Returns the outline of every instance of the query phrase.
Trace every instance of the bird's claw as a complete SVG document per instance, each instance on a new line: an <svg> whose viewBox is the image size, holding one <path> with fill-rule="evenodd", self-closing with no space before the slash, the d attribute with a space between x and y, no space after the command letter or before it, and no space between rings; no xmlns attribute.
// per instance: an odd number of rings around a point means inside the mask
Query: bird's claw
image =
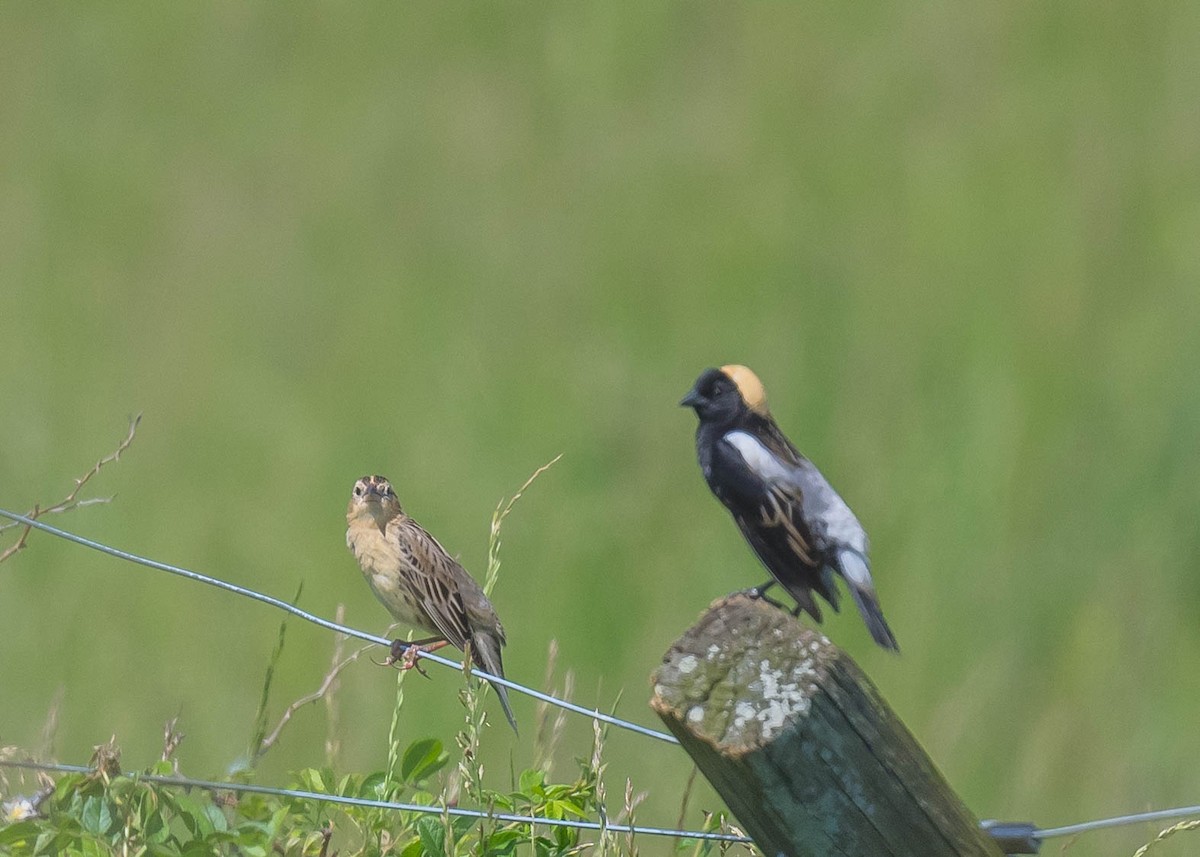
<svg viewBox="0 0 1200 857"><path fill-rule="evenodd" d="M420 665L418 661L418 657L424 650L422 647L413 645L406 648L400 661L401 665L400 667L401 671L405 671L413 669L426 678L430 678L428 674Z"/></svg>
<svg viewBox="0 0 1200 857"><path fill-rule="evenodd" d="M388 666L399 664L400 671L406 671L414 669L424 677L429 677L425 670L418 664L418 659L424 648L418 644L414 644L404 640L397 639L393 641L388 657L384 660L383 665Z"/></svg>

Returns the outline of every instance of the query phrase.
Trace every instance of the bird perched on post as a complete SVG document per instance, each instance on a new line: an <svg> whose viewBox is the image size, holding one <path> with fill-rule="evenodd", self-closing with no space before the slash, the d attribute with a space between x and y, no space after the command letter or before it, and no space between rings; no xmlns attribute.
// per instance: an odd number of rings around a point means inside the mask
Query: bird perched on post
<svg viewBox="0 0 1200 857"><path fill-rule="evenodd" d="M388 479L375 475L362 477L355 483L347 512L347 542L374 594L399 622L433 632L437 636L417 641L394 640L388 663L401 662L403 669L415 667L418 651L431 651L449 644L465 652L469 643L471 655L489 674L504 678L501 649L507 640L494 607L473 577L447 553L438 541L404 512ZM518 730L505 687L492 683L511 727Z"/></svg>
<svg viewBox="0 0 1200 857"><path fill-rule="evenodd" d="M760 596L777 581L797 602L796 613L803 609L821 622L821 609L812 592L816 592L838 610L838 593L833 573L841 574L876 644L898 652L897 642L881 611L869 570L867 536L858 519L821 473L782 433L769 411L763 384L749 368L737 364L704 371L680 404L694 409L699 419L696 440L699 463L710 489L732 514L743 535L774 579L754 589Z"/></svg>

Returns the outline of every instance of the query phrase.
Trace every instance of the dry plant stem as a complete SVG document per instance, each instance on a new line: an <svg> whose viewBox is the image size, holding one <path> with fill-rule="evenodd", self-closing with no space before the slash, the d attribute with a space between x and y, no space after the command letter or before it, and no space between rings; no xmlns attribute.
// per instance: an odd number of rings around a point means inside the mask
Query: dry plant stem
<svg viewBox="0 0 1200 857"><path fill-rule="evenodd" d="M462 753L458 766L462 784L468 795L482 805L485 801L483 786L484 767L479 760L480 736L486 722L486 717L481 704L480 691L481 683L471 675L469 670L471 659L469 643L463 664L464 685L460 693L460 699L465 709L465 727L457 736L457 742Z"/></svg>
<svg viewBox="0 0 1200 857"><path fill-rule="evenodd" d="M632 857L637 857L638 851L635 840L635 814L637 806L644 801L647 795L643 792L635 795L631 779L627 778L624 796L624 805L621 820L630 827L626 835L627 853Z"/></svg>
<svg viewBox="0 0 1200 857"><path fill-rule="evenodd" d="M516 502L538 477L561 459L563 454L561 453L554 458L534 471L511 498L506 502L502 499L493 514L489 536L489 544L487 568L484 585L484 593L490 597L498 576L500 564L498 553L500 545L500 529L504 520L512 510Z"/></svg>
<svg viewBox="0 0 1200 857"><path fill-rule="evenodd" d="M699 769L694 763L686 781L681 801L680 812L678 818L677 828L681 829L685 820L693 789ZM678 847L678 841L674 844Z"/></svg>
<svg viewBox="0 0 1200 857"><path fill-rule="evenodd" d="M1159 832L1155 838L1141 847L1134 853L1133 857L1142 857L1160 842L1176 834L1181 832L1194 830L1200 827L1200 820L1192 820L1180 822Z"/></svg>
<svg viewBox="0 0 1200 857"><path fill-rule="evenodd" d="M368 645L360 648L349 656L339 661L335 660L316 691L296 700L288 706L275 727L262 741L255 755L256 761L276 743L283 729L298 710L304 706L326 698L336 687L336 681L342 670L355 661L374 646ZM340 653L340 647L345 638L339 634L339 641L335 646L335 656Z"/></svg>
<svg viewBox="0 0 1200 857"><path fill-rule="evenodd" d="M548 731L548 704L540 700L535 707L534 754L534 767L549 773L547 746L549 736ZM549 694L553 692L553 683L556 670L558 655L558 646L556 638L549 640L546 666L542 686L545 692Z"/></svg>
<svg viewBox="0 0 1200 857"><path fill-rule="evenodd" d="M336 769L342 743L338 737L340 716L337 701L337 692L341 683L336 677L324 699L326 710L327 732L325 745L327 765L331 768ZM347 637L342 634L336 634L330 669L335 668L341 662ZM339 624L344 624L345 616L345 604L339 604L335 611L335 621ZM324 846L328 845L327 838Z"/></svg>
<svg viewBox="0 0 1200 857"><path fill-rule="evenodd" d="M534 768L542 771L547 777L551 776L555 752L561 740L566 720L566 711L560 708L556 710L553 720L549 716L549 704L544 701L539 701L536 707L536 725L534 755ZM549 642L547 666L542 686L547 694L554 694L553 684L558 660L558 646L556 638ZM569 669L564 677L563 689L560 698L569 701L573 695L574 681L574 673Z"/></svg>
<svg viewBox="0 0 1200 857"><path fill-rule="evenodd" d="M555 753L561 744L567 720L567 710L559 707L556 711L548 742L546 748L547 766L551 765ZM574 671L569 669L565 674L561 692L561 698L566 701L571 701L574 695L575 675ZM549 776L549 766L546 772Z"/></svg>
<svg viewBox="0 0 1200 857"><path fill-rule="evenodd" d="M599 833L597 848L597 855L602 855L607 852L610 846L616 846L615 834L608 830L608 818L606 804L607 797L603 777L607 764L602 759L605 735L605 731L599 721L593 721L593 745L588 770L588 775L594 778L594 798L603 826Z"/></svg>
<svg viewBox="0 0 1200 857"><path fill-rule="evenodd" d="M60 685L53 697L50 704L42 731L38 758L47 759L52 758L54 754L54 743L56 736L62 704L65 694L65 687Z"/></svg>
<svg viewBox="0 0 1200 857"><path fill-rule="evenodd" d="M79 493L88 482L99 473L104 466L118 460L123 452L131 445L142 416L140 413L131 419L128 433L113 452L97 461L89 471L75 480L75 485L71 492L62 500L48 507L34 506L25 517L36 520L42 515L59 513L84 506L110 502L111 498L97 498L86 500L78 500ZM0 532L19 526L23 528L17 541L0 553L0 564L24 548L28 537L32 528L16 521L0 525Z"/></svg>
<svg viewBox="0 0 1200 857"><path fill-rule="evenodd" d="M186 735L178 730L178 715L167 722L164 727L164 745L161 757L161 761L171 761L175 776L180 776L179 762L175 754Z"/></svg>

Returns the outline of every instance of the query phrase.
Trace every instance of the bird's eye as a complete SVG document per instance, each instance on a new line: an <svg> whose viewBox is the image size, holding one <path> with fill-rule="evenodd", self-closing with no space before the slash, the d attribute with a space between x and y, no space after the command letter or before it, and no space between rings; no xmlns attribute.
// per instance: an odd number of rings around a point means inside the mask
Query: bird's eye
<svg viewBox="0 0 1200 857"><path fill-rule="evenodd" d="M364 490L362 484L356 484L354 491L355 496L362 496Z"/></svg>

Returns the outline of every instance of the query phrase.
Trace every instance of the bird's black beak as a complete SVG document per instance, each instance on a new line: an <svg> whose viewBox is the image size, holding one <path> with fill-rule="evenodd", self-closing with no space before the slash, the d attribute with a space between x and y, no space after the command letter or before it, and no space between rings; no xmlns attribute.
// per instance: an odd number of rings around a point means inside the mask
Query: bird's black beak
<svg viewBox="0 0 1200 857"><path fill-rule="evenodd" d="M680 406L694 408L701 404L704 400L696 388L693 388L683 397L679 403Z"/></svg>

